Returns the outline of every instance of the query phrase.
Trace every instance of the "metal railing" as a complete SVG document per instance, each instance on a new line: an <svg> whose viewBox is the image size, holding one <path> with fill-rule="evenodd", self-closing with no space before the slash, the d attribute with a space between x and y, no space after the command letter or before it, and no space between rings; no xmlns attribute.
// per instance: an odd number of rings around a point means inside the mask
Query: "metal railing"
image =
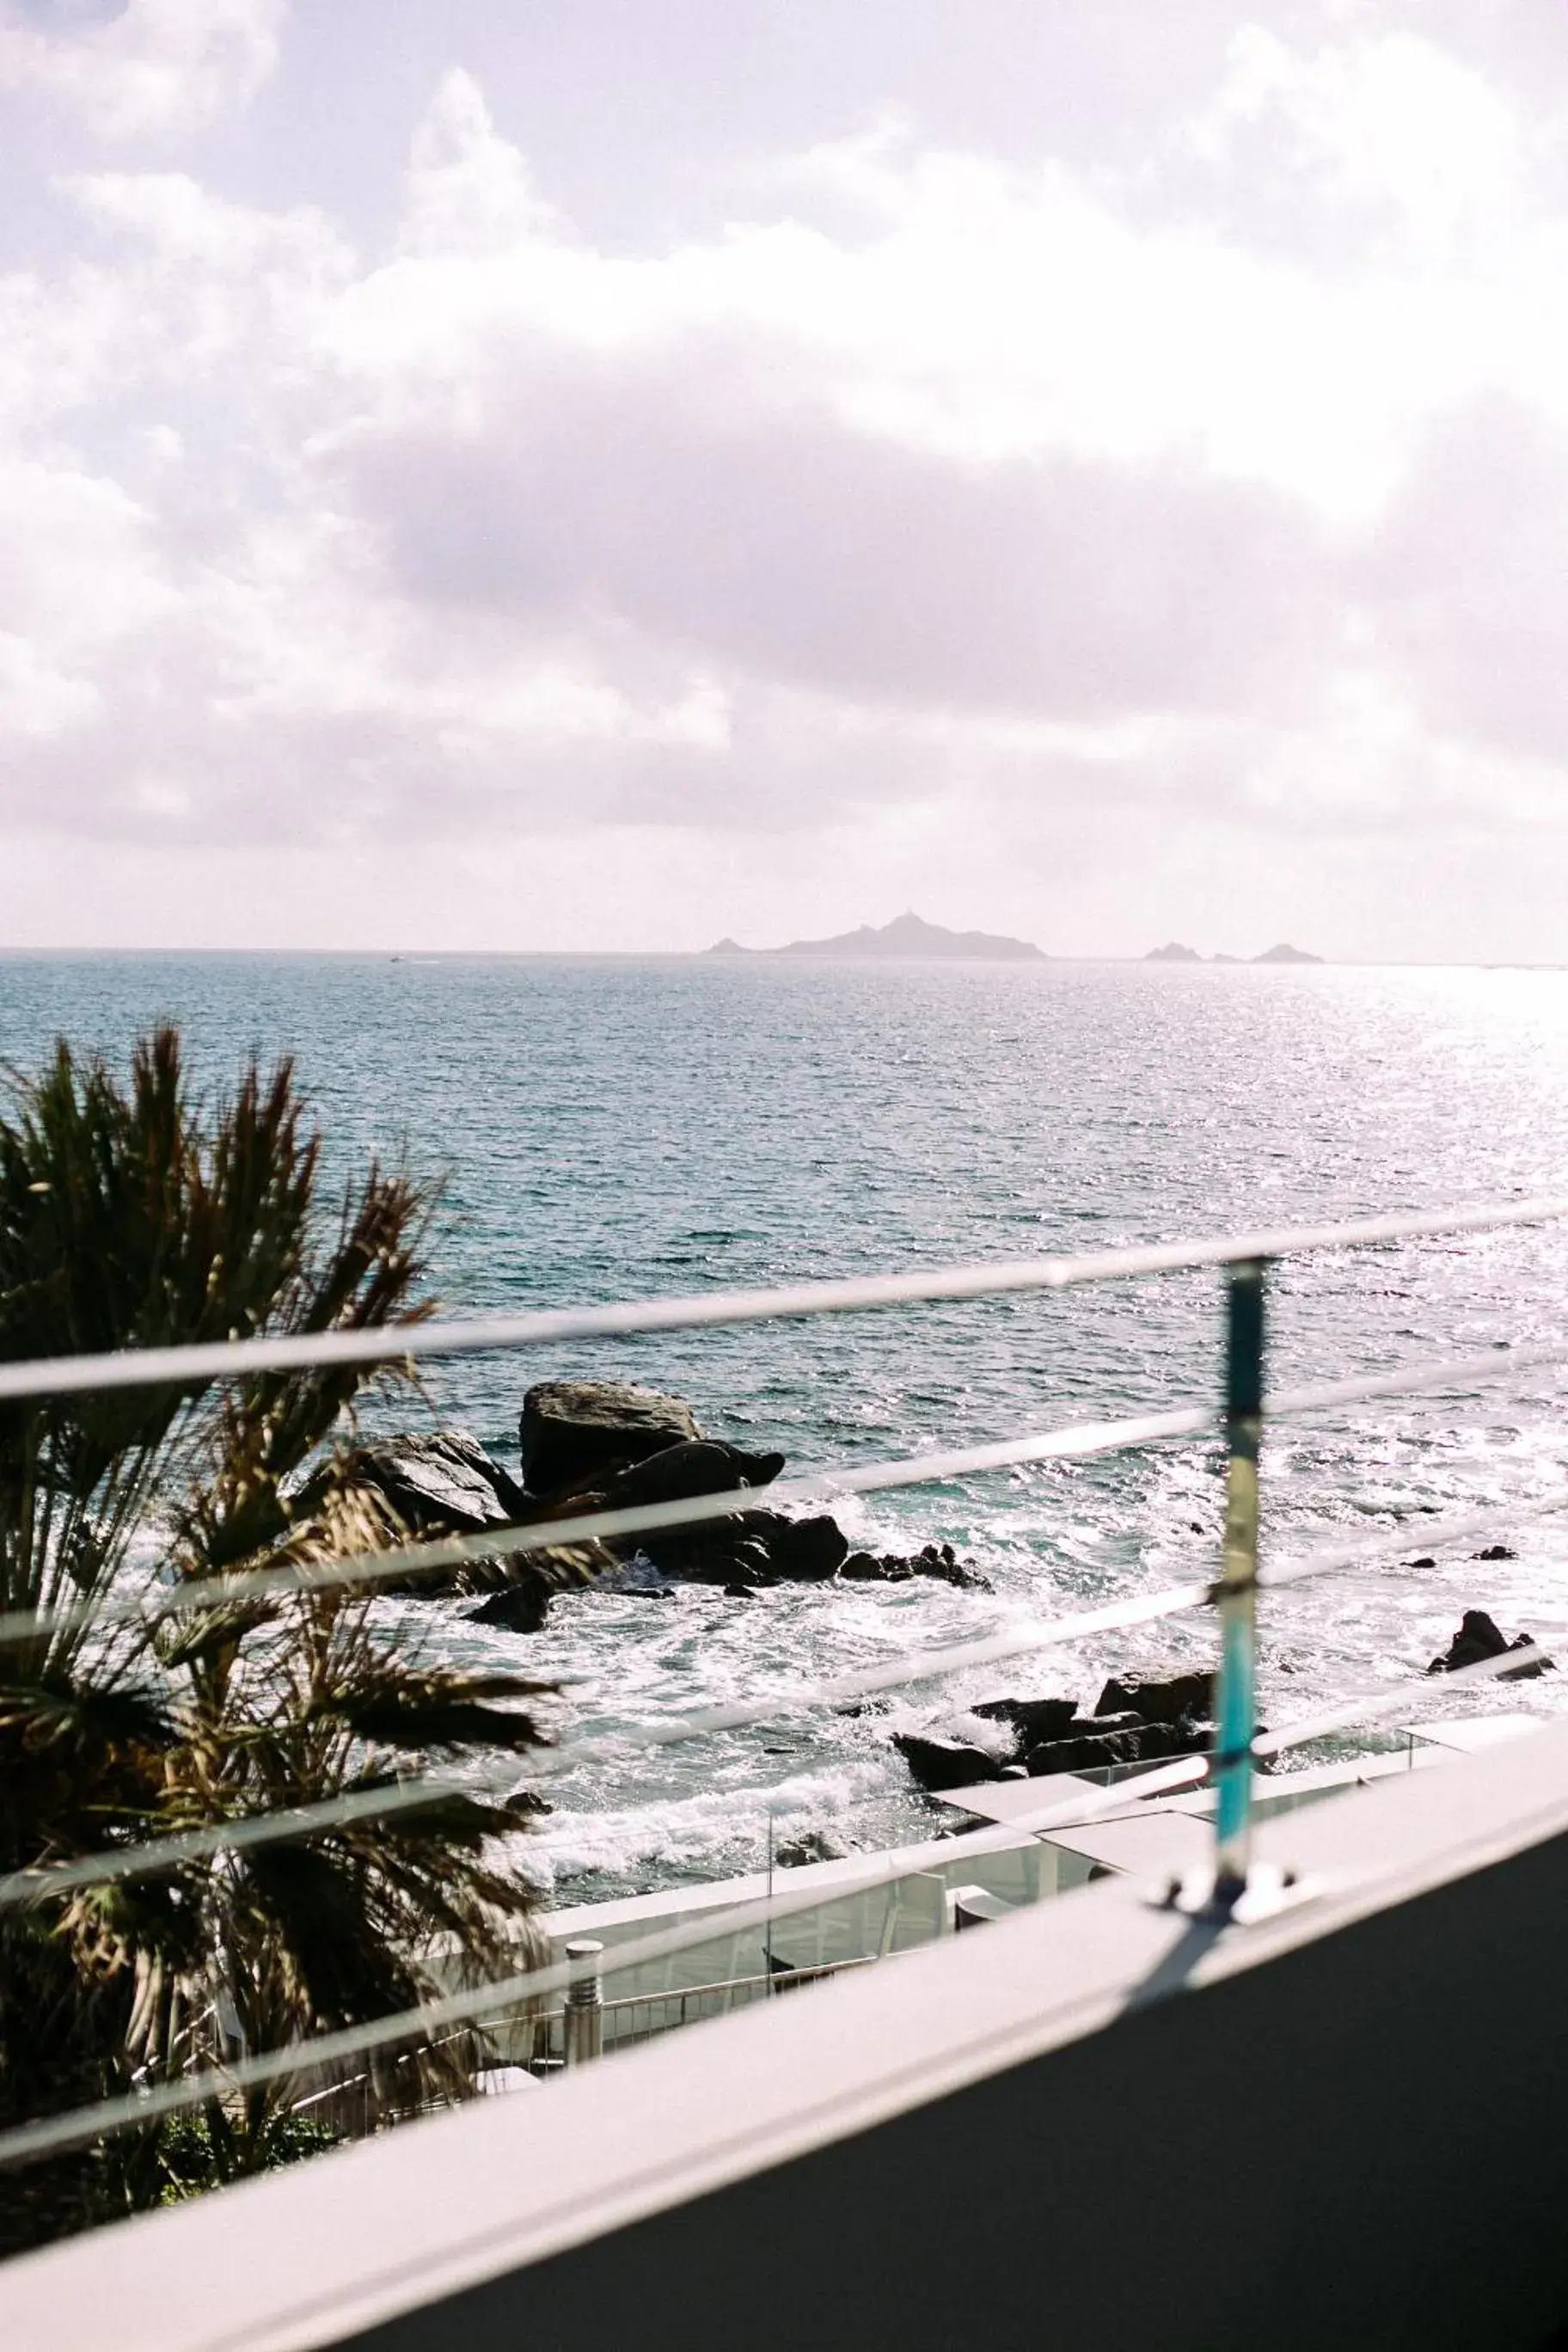
<svg viewBox="0 0 1568 2352"><path fill-rule="evenodd" d="M687 2026L722 2016L795 1990L876 1965L881 1955L873 1954L726 1978L691 1987L623 1996L599 2002L602 2049L607 2053L633 2047ZM522 2029L530 2045L529 2064L542 2069L568 2063L570 2009L564 2006L540 2011ZM616 1954L605 1953L600 1963L601 1972L624 1965Z"/></svg>
<svg viewBox="0 0 1568 2352"><path fill-rule="evenodd" d="M1405 1530L1327 1548L1269 1571L1258 1560L1260 1439L1270 1422L1344 1405L1473 1384L1563 1363L1568 1349L1498 1349L1268 1395L1265 1381L1267 1268L1300 1254L1493 1231L1568 1218L1568 1198L999 1265L376 1332L348 1332L0 1365L0 1402L150 1385L190 1385L321 1363L369 1363L1031 1291L1208 1267L1224 1269L1229 1303L1223 1396L1159 1413L1057 1428L976 1446L815 1474L768 1488L769 1504L882 1491L1023 1463L1083 1458L1220 1429L1227 1448L1226 1514L1219 1574L991 1637L908 1655L864 1671L562 1747L545 1763L551 1774L628 1750L702 1738L1186 1612L1215 1607L1221 1634L1215 1749L1152 1769L1101 1793L1015 1818L1011 1831L1037 1833L1125 1808L1139 1798L1212 1781L1216 1796L1215 1869L1194 1898L1222 1918L1246 1919L1258 1907L1250 1850L1252 1775L1260 1758L1409 1707L1420 1683L1371 1695L1263 1737L1255 1706L1258 1593L1410 1547ZM754 1488L691 1500L578 1515L309 1565L274 1566L111 1599L0 1617L0 1647L91 1622L149 1636L169 1619L240 1601L328 1586L367 1589L407 1574L597 1538L612 1539L728 1517L757 1505ZM0 2165L23 2162L221 2097L436 2037L450 2028L526 2012L597 1975L599 1959L578 1958L154 2086L0 2133ZM434 1774L321 1804L217 1822L188 1832L16 1872L0 1881L0 1908L42 1902L72 1891L430 1804L477 1783ZM816 1887L785 1892L616 1947L608 1966L628 1968L795 1916L824 1900ZM1420 1528L1426 1549L1568 1508L1568 1486L1526 1509L1467 1512ZM1446 1677L1447 1689L1520 1672L1541 1658L1526 1648ZM994 1831L972 1833L974 1851L994 1843ZM950 1860L966 1850L962 1837L945 1843Z"/></svg>

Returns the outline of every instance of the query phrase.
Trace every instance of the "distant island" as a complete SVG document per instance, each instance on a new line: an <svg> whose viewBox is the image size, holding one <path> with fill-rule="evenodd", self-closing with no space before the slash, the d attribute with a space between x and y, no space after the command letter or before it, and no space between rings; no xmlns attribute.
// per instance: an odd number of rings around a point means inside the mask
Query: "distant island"
<svg viewBox="0 0 1568 2352"><path fill-rule="evenodd" d="M1322 957L1282 942L1250 959L1253 963L1317 965L1325 962ZM1199 964L1205 960L1198 952L1179 942L1173 940L1148 952L1142 960L1171 963ZM1217 964L1237 964L1245 960L1224 953L1216 953L1209 960Z"/></svg>
<svg viewBox="0 0 1568 2352"><path fill-rule="evenodd" d="M706 951L715 955L762 953L794 956L942 960L1045 960L1041 949L1023 940L975 931L956 931L923 920L910 910L879 929L866 924L851 932L818 940L798 940L773 950L749 950L727 937Z"/></svg>

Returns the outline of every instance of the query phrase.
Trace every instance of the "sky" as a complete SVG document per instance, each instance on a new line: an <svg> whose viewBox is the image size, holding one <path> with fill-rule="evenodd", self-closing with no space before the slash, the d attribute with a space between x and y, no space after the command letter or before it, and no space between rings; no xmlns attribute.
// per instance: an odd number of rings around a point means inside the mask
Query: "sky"
<svg viewBox="0 0 1568 2352"><path fill-rule="evenodd" d="M1031 0L0 0L0 947L683 950L830 933L900 914L1024 935L1056 955L1137 954L1167 939L1246 955L1285 937L1335 959L1568 962L1568 12L1558 0L1193 0L1045 7Z"/></svg>

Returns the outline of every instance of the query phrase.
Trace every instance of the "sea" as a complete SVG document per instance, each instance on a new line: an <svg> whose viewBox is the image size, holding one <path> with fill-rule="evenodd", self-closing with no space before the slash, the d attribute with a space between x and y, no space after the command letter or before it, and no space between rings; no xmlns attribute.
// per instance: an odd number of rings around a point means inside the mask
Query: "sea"
<svg viewBox="0 0 1568 2352"><path fill-rule="evenodd" d="M430 1283L447 1314L473 1315L1094 1249L1568 1192L1568 971L1106 963L876 964L759 958L272 955L0 957L0 1061L26 1074L61 1034L119 1063L155 1020L180 1024L197 1089L221 1095L248 1055L293 1057L320 1121L332 1188L374 1152L443 1185ZM1105 1677L1211 1663L1214 1624L1193 1615L915 1687L855 1715L810 1704L820 1679L1214 1571L1218 1554L1224 1460L1206 1436L1082 1461L1008 1469L833 1507L855 1542L900 1552L942 1540L991 1579L989 1593L930 1583L784 1587L746 1600L637 1575L559 1601L533 1637L479 1628L451 1601L379 1601L388 1625L442 1657L560 1679L556 1732L610 1741L600 1761L554 1775L524 1864L559 1904L750 1871L808 1835L840 1852L929 1837L942 1819L890 1743L900 1727L995 1738L968 1707L1003 1694L1096 1696ZM1276 1424L1264 1445L1264 1554L1279 1562L1360 1532L1388 1538L1378 1560L1264 1598L1260 1707L1271 1726L1409 1681L1408 1721L1501 1709L1552 1714L1568 1703L1568 1517L1530 1517L1563 1483L1568 1441L1559 1370L1522 1360L1568 1347L1568 1225L1447 1238L1283 1263L1269 1284L1268 1381L1283 1388L1487 1352L1496 1371L1483 1381ZM1220 1374L1222 1281L1204 1272L1024 1296L451 1360L368 1415L379 1428L466 1427L515 1472L519 1407L531 1381L562 1376L625 1378L687 1397L706 1430L816 1471L1213 1399ZM1421 1679L1469 1605L1563 1649L1563 1675L1468 1693ZM650 1752L636 1732L695 1707L765 1693L784 1708L767 1726ZM1425 1560L1423 1520L1464 1508L1490 1509L1510 1558L1481 1560L1479 1538ZM1304 1751L1316 1760L1398 1742L1385 1727Z"/></svg>

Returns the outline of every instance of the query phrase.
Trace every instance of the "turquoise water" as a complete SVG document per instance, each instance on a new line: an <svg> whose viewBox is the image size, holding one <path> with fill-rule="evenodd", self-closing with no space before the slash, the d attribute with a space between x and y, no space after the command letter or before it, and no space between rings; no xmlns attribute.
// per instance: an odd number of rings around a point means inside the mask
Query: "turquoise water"
<svg viewBox="0 0 1568 2352"><path fill-rule="evenodd" d="M569 1303L1062 1250L1568 1190L1568 973L1056 965L879 968L686 959L287 958L0 958L0 1058L27 1068L58 1030L115 1050L160 1014L182 1021L198 1074L221 1082L247 1047L294 1053L340 1167L374 1147L447 1179L434 1285L449 1312ZM949 1539L994 1578L990 1598L934 1588L785 1590L746 1603L695 1589L661 1601L629 1590L568 1599L534 1640L471 1629L454 1608L400 1603L456 1654L521 1660L584 1677L570 1717L592 1730L1016 1622L1212 1567L1219 1517L1215 1449L1189 1443L1135 1456L994 1475L840 1511L868 1539ZM861 1460L1208 1395L1215 1376L1219 1292L1214 1278L1187 1276L1083 1292L617 1343L441 1366L403 1421L462 1422L510 1462L521 1391L549 1374L603 1371L678 1390L716 1433L784 1447L796 1465ZM932 1820L886 1744L893 1725L950 1722L959 1703L1005 1689L1094 1692L1105 1670L1205 1656L1211 1629L1159 1627L910 1698L882 1717L814 1717L574 1777L532 1853L564 1893L754 1866L773 1802L784 1837L812 1823L849 1845L927 1831ZM1525 1505L1563 1475L1562 1383L1540 1371L1476 1391L1303 1423L1271 1438L1266 1466L1269 1543L1281 1552L1349 1525L1396 1525L1434 1507ZM1529 1232L1300 1263L1276 1281L1270 1370L1276 1381L1329 1378L1453 1351L1550 1345L1563 1331L1568 1233ZM1279 1721L1363 1679L1371 1685L1424 1664L1469 1603L1551 1636L1568 1625L1568 1538L1553 1526L1519 1532L1516 1561L1358 1572L1274 1601L1267 1632L1264 1706ZM1553 1708L1551 1683L1438 1703Z"/></svg>

